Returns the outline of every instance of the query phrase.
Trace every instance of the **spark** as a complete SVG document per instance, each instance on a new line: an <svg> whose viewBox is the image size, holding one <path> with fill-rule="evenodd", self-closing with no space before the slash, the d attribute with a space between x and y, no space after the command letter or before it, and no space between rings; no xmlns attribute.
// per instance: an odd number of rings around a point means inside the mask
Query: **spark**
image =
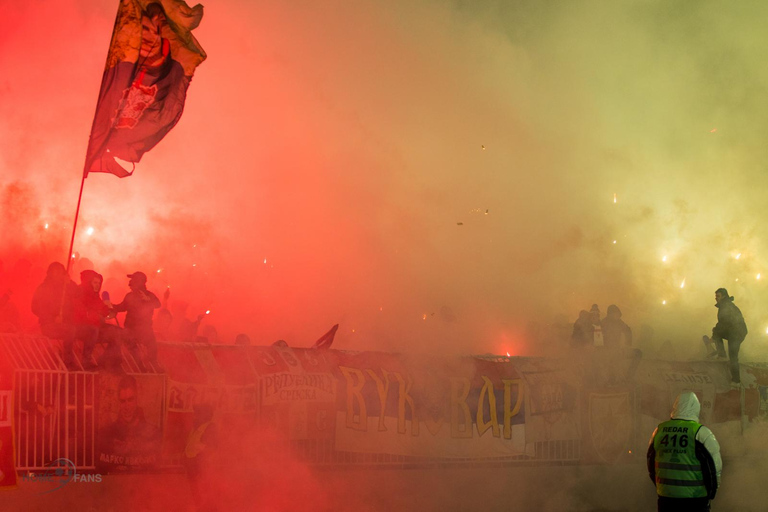
<svg viewBox="0 0 768 512"><path fill-rule="evenodd" d="M680 287L681 289L685 287L685 285L686 279L684 278L680 285Z"/></svg>
<svg viewBox="0 0 768 512"><path fill-rule="evenodd" d="M86 234L89 236L93 235L94 231L94 228L92 227L88 227L86 231Z"/></svg>
<svg viewBox="0 0 768 512"><path fill-rule="evenodd" d="M354 333L355 333L355 329L352 329L351 332Z"/></svg>
<svg viewBox="0 0 768 512"><path fill-rule="evenodd" d="M267 258L264 258L264 264L267 264Z"/></svg>
<svg viewBox="0 0 768 512"><path fill-rule="evenodd" d="M761 273L759 273L756 275L756 279L759 280L761 277Z"/></svg>
<svg viewBox="0 0 768 512"><path fill-rule="evenodd" d="M45 223L44 228L44 229L48 229L49 228L49 224L47 223Z"/></svg>
<svg viewBox="0 0 768 512"><path fill-rule="evenodd" d="M662 305L666 305L666 300L662 300Z"/></svg>
<svg viewBox="0 0 768 512"><path fill-rule="evenodd" d="M426 313L424 314L423 315L422 319L425 320L427 319L427 315Z"/></svg>
<svg viewBox="0 0 768 512"><path fill-rule="evenodd" d="M196 263L193 263L192 266L195 267L196 267Z"/></svg>
<svg viewBox="0 0 768 512"><path fill-rule="evenodd" d="M714 129L710 130L710 133L714 133L718 130L716 128L712 128Z"/></svg>
<svg viewBox="0 0 768 512"><path fill-rule="evenodd" d="M615 192L613 195L613 203L616 204L617 202L617 195Z"/></svg>
<svg viewBox="0 0 768 512"><path fill-rule="evenodd" d="M507 357L511 357L509 352L507 350L506 355Z"/></svg>
<svg viewBox="0 0 768 512"><path fill-rule="evenodd" d="M211 310L206 310L205 314L208 315L211 313Z"/></svg>
<svg viewBox="0 0 768 512"><path fill-rule="evenodd" d="M738 259L736 260L740 259L740 258L742 254L740 253L739 253L735 255L735 259Z"/></svg>
<svg viewBox="0 0 768 512"><path fill-rule="evenodd" d="M667 255L664 255L662 258L662 262L666 262L667 260Z"/></svg>
<svg viewBox="0 0 768 512"><path fill-rule="evenodd" d="M162 269L161 267L159 270L158 268L156 272L158 273L161 273Z"/></svg>
<svg viewBox="0 0 768 512"><path fill-rule="evenodd" d="M616 244L617 242L617 240L613 240L613 242L611 243Z"/></svg>
<svg viewBox="0 0 768 512"><path fill-rule="evenodd" d="M768 328L766 328L766 334L768 334Z"/></svg>

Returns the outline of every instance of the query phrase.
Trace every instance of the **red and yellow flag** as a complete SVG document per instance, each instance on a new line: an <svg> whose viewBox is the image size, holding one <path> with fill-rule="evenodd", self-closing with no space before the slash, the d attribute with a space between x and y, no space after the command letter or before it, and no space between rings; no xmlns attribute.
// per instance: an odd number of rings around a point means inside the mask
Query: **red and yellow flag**
<svg viewBox="0 0 768 512"><path fill-rule="evenodd" d="M133 163L139 162L143 154L153 148L175 125L181 117L189 84L196 68L207 56L191 31L198 26L203 14L203 6L199 4L191 8L182 0L121 0L110 46L89 141L84 172L105 172L124 177L133 174L116 162L114 158Z"/></svg>

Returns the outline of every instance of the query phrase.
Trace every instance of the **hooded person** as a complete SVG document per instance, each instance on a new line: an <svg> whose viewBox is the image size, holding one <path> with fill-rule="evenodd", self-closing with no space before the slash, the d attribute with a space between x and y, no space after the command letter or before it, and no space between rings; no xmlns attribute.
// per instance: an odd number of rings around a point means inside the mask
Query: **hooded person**
<svg viewBox="0 0 768 512"><path fill-rule="evenodd" d="M99 330L111 311L101 298L100 293L103 277L93 270L88 269L81 272L78 291L73 302L73 314L77 337L83 340L83 367L87 370L93 370L96 366L92 359L93 348L99 337Z"/></svg>
<svg viewBox="0 0 768 512"><path fill-rule="evenodd" d="M589 312L585 310L581 310L577 319L573 326L573 331L571 337L571 346L579 348L585 347L593 345L593 337L594 327L591 320Z"/></svg>
<svg viewBox="0 0 768 512"><path fill-rule="evenodd" d="M48 338L63 340L63 350L62 355L64 364L69 368L76 368L73 347L75 336L75 327L73 323L73 302L78 293L77 285L70 278L64 265L58 262L52 262L48 267L44 281L35 290L31 305L32 312L37 316L42 334Z"/></svg>
<svg viewBox="0 0 768 512"><path fill-rule="evenodd" d="M726 288L719 288L715 293L716 305L718 309L716 326L712 329L712 340L715 344L718 357L725 359L726 357L723 340L728 340L728 354L732 385L737 388L740 384L740 370L738 360L739 349L747 334L747 328L741 311L734 303L734 297L730 296Z"/></svg>
<svg viewBox="0 0 768 512"><path fill-rule="evenodd" d="M686 391L678 395L668 421L661 423L652 434L647 453L647 467L650 478L656 486L659 512L678 511L706 512L710 510L710 500L714 499L720 484L722 465L719 444L711 430L699 423L700 403L694 392Z"/></svg>
<svg viewBox="0 0 768 512"><path fill-rule="evenodd" d="M602 330L605 346L614 348L619 347L628 347L632 345L632 333L630 327L621 319L622 315L621 310L614 304L608 306L606 316L601 323Z"/></svg>

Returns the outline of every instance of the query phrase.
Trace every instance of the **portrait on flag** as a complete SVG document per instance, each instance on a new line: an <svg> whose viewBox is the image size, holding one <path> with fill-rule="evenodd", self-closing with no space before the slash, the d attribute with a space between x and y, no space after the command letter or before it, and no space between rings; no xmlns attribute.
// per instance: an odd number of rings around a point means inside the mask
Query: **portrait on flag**
<svg viewBox="0 0 768 512"><path fill-rule="evenodd" d="M135 164L174 127L182 115L188 87L196 67L206 58L205 52L190 32L199 25L204 10L200 4L191 9L183 0L121 0L110 46L89 142L84 173L105 172L124 177L133 173L119 164L115 158Z"/></svg>

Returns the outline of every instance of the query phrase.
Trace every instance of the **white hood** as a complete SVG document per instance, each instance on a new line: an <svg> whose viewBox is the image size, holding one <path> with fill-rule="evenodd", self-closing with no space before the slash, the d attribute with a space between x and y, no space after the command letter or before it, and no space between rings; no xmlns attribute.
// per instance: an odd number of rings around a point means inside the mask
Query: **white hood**
<svg viewBox="0 0 768 512"><path fill-rule="evenodd" d="M673 419L689 420L699 422L700 403L695 393L688 391L679 394L674 404L670 417Z"/></svg>

